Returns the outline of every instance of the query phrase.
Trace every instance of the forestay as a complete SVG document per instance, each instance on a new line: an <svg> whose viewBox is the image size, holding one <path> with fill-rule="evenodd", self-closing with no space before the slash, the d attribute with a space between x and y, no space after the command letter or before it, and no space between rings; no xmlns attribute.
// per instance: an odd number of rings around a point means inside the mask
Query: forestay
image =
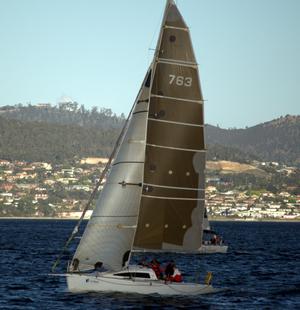
<svg viewBox="0 0 300 310"><path fill-rule="evenodd" d="M139 212L138 226L133 247L141 249L187 251L197 251L202 244L202 226L205 194L204 189L205 148L204 143L203 99L200 87L197 64L195 58L188 28L177 8L173 1L168 0L153 64L147 125L146 150L141 204Z"/></svg>

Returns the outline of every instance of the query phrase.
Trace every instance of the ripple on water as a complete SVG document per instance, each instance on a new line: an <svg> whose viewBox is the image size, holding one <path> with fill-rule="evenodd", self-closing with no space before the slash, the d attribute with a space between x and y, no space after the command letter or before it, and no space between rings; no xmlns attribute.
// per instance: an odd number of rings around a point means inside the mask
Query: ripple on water
<svg viewBox="0 0 300 310"><path fill-rule="evenodd" d="M73 228L74 222L68 221L0 220L0 271L2 278L0 285L0 309L7 309L119 309L140 309L144 308L169 309L177 308L210 309L300 309L300 223L258 223L236 222L214 222L213 225L230 243L229 253L225 255L183 255L173 254L167 256L158 253L157 257L163 264L169 259L174 259L179 267L184 272L185 280L203 281L207 271L213 271L213 282L215 286L228 289L216 294L197 297L174 297L146 296L114 293L72 294L67 292L65 278L61 277L48 276L51 266L65 240ZM72 254L71 250L68 257L64 257L57 271L63 273L68 260ZM140 256L136 255L133 259L139 260Z"/></svg>

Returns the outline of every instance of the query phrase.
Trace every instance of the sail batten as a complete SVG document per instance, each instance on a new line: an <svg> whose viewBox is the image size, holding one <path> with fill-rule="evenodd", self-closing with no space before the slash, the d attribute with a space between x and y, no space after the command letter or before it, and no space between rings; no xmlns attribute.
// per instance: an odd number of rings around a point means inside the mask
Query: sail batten
<svg viewBox="0 0 300 310"><path fill-rule="evenodd" d="M179 65L193 68L197 68L198 64L195 62L190 61L186 61L175 59L162 58L158 58L157 63L164 63L174 65Z"/></svg>
<svg viewBox="0 0 300 310"><path fill-rule="evenodd" d="M188 200L198 201L202 201L206 200L203 198L191 198L175 197L158 196L142 195L142 197L152 198L157 199L161 199L166 200L164 199L177 200L185 200L189 201Z"/></svg>
<svg viewBox="0 0 300 310"><path fill-rule="evenodd" d="M185 148L173 147L162 145L148 143L145 145L157 148L159 148L173 150L183 151L184 153L184 151L195 152L202 152L206 153L206 150L202 149L191 149Z"/></svg>
<svg viewBox="0 0 300 310"><path fill-rule="evenodd" d="M155 94L151 94L151 97L163 98L168 99L178 100L183 101L190 102L194 102L199 104L203 104L204 100L192 100L184 98L180 98L176 97L168 96L159 95Z"/></svg>
<svg viewBox="0 0 300 310"><path fill-rule="evenodd" d="M148 118L149 121L153 121L166 123L180 125L184 126L201 127L203 128L205 126L201 124L200 125L198 124L187 123L181 122L172 121L168 120L164 120L153 118Z"/></svg>
<svg viewBox="0 0 300 310"><path fill-rule="evenodd" d="M144 183L144 186L162 187L163 188L177 189L181 190L180 189L186 190L197 191L203 191L204 189L199 188L195 188L181 187L169 186L156 184Z"/></svg>
<svg viewBox="0 0 300 310"><path fill-rule="evenodd" d="M189 31L189 28L187 27L177 27L165 25L163 28L166 29L174 29L178 30Z"/></svg>

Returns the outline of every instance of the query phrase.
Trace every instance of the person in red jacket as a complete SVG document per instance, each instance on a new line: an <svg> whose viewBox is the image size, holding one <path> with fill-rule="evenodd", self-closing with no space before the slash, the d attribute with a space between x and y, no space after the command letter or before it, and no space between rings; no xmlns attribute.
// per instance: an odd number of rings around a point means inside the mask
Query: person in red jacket
<svg viewBox="0 0 300 310"><path fill-rule="evenodd" d="M178 268L175 267L174 269L174 273L173 274L170 278L170 281L175 282L182 282L183 280L181 273Z"/></svg>
<svg viewBox="0 0 300 310"><path fill-rule="evenodd" d="M182 282L182 276L179 270L176 266L174 261L172 261L166 266L165 271L165 283L167 283L167 281L176 282Z"/></svg>
<svg viewBox="0 0 300 310"><path fill-rule="evenodd" d="M161 279L162 277L162 271L160 265L160 264L154 257L150 263L150 267L152 268L156 275L158 279Z"/></svg>

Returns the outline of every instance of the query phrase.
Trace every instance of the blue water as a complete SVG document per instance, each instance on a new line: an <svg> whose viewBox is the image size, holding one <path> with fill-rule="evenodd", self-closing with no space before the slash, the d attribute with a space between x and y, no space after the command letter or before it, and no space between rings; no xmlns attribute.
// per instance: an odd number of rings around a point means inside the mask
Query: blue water
<svg viewBox="0 0 300 310"><path fill-rule="evenodd" d="M110 293L88 294L72 294L67 292L64 278L49 276L51 265L74 225L75 221L39 220L0 220L0 309L119 309L156 308L173 309L171 308L210 309L300 309L300 223L225 222L214 222L213 227L222 233L225 239L229 241L230 248L228 254L204 255L191 255L183 256L174 254L168 258L173 258L184 274L186 280L203 280L207 271L212 271L214 275L213 284L217 287L228 288L221 293L196 297L167 297L134 295ZM56 272L63 272L68 258L66 257ZM157 257L163 261L165 257Z"/></svg>

